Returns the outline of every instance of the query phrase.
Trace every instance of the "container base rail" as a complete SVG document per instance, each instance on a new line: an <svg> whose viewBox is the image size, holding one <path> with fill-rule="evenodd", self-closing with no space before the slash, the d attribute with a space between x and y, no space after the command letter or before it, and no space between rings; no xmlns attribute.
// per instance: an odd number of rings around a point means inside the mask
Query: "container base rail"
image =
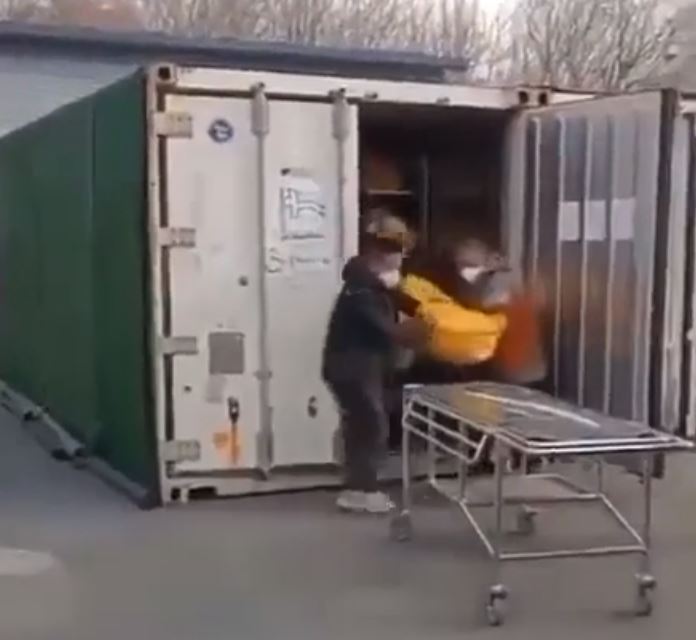
<svg viewBox="0 0 696 640"><path fill-rule="evenodd" d="M495 565L495 579L488 594L485 611L489 624L498 627L504 620L504 605L509 593L503 581L503 563L568 558L597 558L626 555L639 556L639 565L636 580L637 615L648 616L652 611L652 594L658 583L651 573L652 479L656 456L693 449L692 443L673 435L655 430L635 422L615 418L574 406L540 392L524 388L492 383L471 383L454 385L408 387L404 396L402 455L402 492L400 508L391 521L391 535L400 542L412 538L412 440L424 441L427 451L429 484L462 511ZM589 503L596 503L606 510L630 539L630 543L554 550L506 551L503 517L506 508L515 507L518 534L533 534L535 527L536 505ZM604 488L604 467L607 460L617 461L618 455L622 463L639 463L643 494L643 524L636 528L609 498ZM514 496L505 490L505 477L515 474L529 481L541 480L554 483L566 489L563 495ZM543 462L576 462L580 460L596 468L596 482L593 488L584 487L566 475L546 472ZM494 464L491 499L481 499L473 495L468 478L469 469L479 463L484 456L490 456ZM437 460L449 456L457 463L456 489L449 491L436 477ZM489 534L473 510L492 508L494 515L493 531ZM529 472L529 461L542 461L542 471Z"/></svg>

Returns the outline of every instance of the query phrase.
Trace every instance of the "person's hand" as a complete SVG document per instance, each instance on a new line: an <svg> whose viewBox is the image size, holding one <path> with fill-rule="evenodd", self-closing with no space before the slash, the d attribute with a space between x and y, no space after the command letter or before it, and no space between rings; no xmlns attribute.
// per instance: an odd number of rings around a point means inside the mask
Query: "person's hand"
<svg viewBox="0 0 696 640"><path fill-rule="evenodd" d="M430 336L430 327L425 321L419 318L410 318L398 324L396 331L397 341L402 345L414 349L418 349L424 346L427 342Z"/></svg>
<svg viewBox="0 0 696 640"><path fill-rule="evenodd" d="M498 271L507 270L508 266L506 261L502 254L496 252L492 252L487 256L485 266L488 271Z"/></svg>

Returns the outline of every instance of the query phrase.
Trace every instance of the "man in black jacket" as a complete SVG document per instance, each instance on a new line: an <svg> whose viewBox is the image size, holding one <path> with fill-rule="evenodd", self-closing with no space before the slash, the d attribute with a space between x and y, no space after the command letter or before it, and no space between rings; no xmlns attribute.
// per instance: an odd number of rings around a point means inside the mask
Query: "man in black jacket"
<svg viewBox="0 0 696 640"><path fill-rule="evenodd" d="M385 386L390 375L395 351L399 346L416 346L426 339L426 327L419 321L412 319L399 323L392 293L399 285L403 246L398 239L371 235L365 238L363 254L351 260L343 271L344 284L335 304L329 324L324 351L323 376L341 409L346 477L346 489L339 497L337 503L342 510L375 513L387 513L393 506L389 498L378 490L378 472L388 429L388 419L385 404Z"/></svg>

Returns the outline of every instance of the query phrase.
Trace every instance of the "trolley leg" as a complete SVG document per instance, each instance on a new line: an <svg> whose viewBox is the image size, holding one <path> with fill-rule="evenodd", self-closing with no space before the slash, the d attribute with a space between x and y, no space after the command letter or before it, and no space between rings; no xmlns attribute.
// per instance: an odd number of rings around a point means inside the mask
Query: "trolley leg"
<svg viewBox="0 0 696 640"><path fill-rule="evenodd" d="M402 444L402 511L406 513L410 513L411 503L411 472L410 449L410 432L408 428L406 428L403 433Z"/></svg>
<svg viewBox="0 0 696 640"><path fill-rule="evenodd" d="M411 448L410 444L411 434L409 428L404 421L402 440L402 487L401 504L398 512L391 521L390 528L392 538L401 542L410 540L412 536L411 507L411 462L410 458Z"/></svg>
<svg viewBox="0 0 696 640"><path fill-rule="evenodd" d="M458 462L458 481L459 501L466 504L467 496L468 465L465 460L467 453L464 443L460 443L458 449L460 453L460 458ZM463 435L466 430L465 425L459 424L459 433Z"/></svg>
<svg viewBox="0 0 696 640"><path fill-rule="evenodd" d="M648 453L643 460L642 481L644 492L644 515L642 535L645 548L637 578L637 614L643 616L649 616L652 611L652 594L657 586L656 580L652 574L651 559L651 536L652 514L652 481L654 462L654 456Z"/></svg>
<svg viewBox="0 0 696 640"><path fill-rule="evenodd" d="M432 426L433 413L431 409L427 409L426 414L428 419L427 432L429 439L427 443L427 469L428 479L431 485L436 484L436 466L437 462L436 455L436 448L432 440L438 436Z"/></svg>
<svg viewBox="0 0 696 640"><path fill-rule="evenodd" d="M502 584L502 561L503 537L504 476L507 463L507 454L501 445L496 443L494 451L495 471L494 505L495 513L495 528L493 545L495 569L495 584L490 588L488 603L486 609L489 625L498 627L503 621L502 603L508 598L507 588Z"/></svg>

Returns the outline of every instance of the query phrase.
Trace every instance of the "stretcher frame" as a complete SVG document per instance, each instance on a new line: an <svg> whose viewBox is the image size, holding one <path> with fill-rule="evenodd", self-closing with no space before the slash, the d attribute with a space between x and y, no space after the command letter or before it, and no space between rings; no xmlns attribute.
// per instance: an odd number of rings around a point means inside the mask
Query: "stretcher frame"
<svg viewBox="0 0 696 640"><path fill-rule="evenodd" d="M427 481L433 489L460 508L495 565L495 579L487 598L485 612L490 626L502 625L504 617L503 605L509 596L502 579L504 563L552 559L638 555L640 559L636 580L636 615L647 616L652 613L652 594L658 583L651 573L652 482L656 455L691 450L693 443L668 433L651 430L649 437L634 438L630 437L546 442L530 441L502 427L475 421L423 392L428 387L410 386L404 392L402 455L402 491L400 507L391 522L391 536L400 541L410 540L412 533L411 511L412 507L412 439L426 442ZM505 532L503 526L504 507L518 506L517 520L518 534L533 534L536 511L528 505L594 502L604 507L630 539L631 543L570 549L508 552L504 550ZM605 459L612 456L638 457L641 463L640 479L643 487L643 521L639 531L607 496L604 485ZM567 495L523 497L505 496L504 478L513 474L511 462L515 455L519 461L518 473L528 479L552 481L571 491ZM563 462L582 460L592 462L596 469L596 487L588 488L559 473L531 473L527 464L530 459ZM494 467L492 500L471 499L468 489L469 469L481 462L486 452L490 452ZM437 455L444 455L457 461L457 492L452 494L437 479ZM487 533L472 510L483 507L494 508L494 525L492 535ZM443 416L457 427L446 427L438 420Z"/></svg>

